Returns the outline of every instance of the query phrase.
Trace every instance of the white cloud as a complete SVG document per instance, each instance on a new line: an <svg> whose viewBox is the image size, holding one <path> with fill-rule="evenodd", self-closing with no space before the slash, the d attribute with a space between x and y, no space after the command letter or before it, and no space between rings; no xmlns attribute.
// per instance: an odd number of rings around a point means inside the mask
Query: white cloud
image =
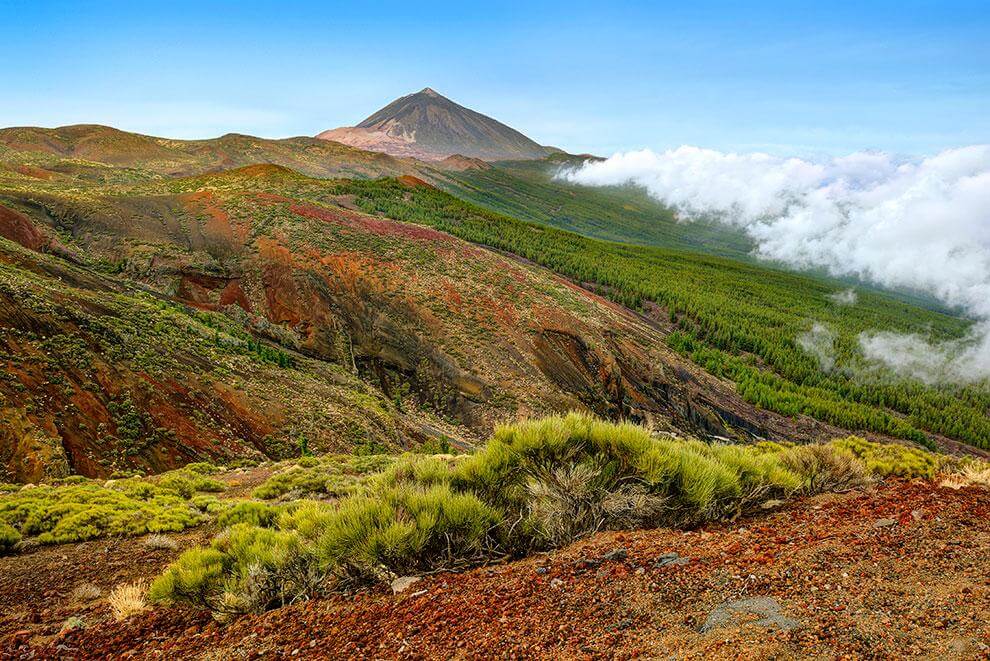
<svg viewBox="0 0 990 661"><path fill-rule="evenodd" d="M835 365L835 348L836 334L828 327L820 323L815 323L810 330L798 336L797 342L800 347L817 359L822 370L829 373Z"/></svg>
<svg viewBox="0 0 990 661"><path fill-rule="evenodd" d="M978 381L990 375L990 328L985 320L976 325L968 337L961 340L934 344L917 335L906 335L888 332L863 333L860 337L860 345L866 358L883 363L898 375L916 378L926 383L949 382L967 382Z"/></svg>
<svg viewBox="0 0 990 661"><path fill-rule="evenodd" d="M755 242L757 255L799 268L825 268L835 276L852 276L887 287L914 289L930 293L948 305L966 308L974 317L990 321L990 144L953 149L923 159L898 159L884 153L861 152L823 162L773 156L764 153L734 154L686 146L660 153L647 150L616 154L605 161L593 162L558 175L567 180L588 185L636 184L645 187L653 196L677 208L683 218L709 217L743 229ZM977 328L987 336L976 336L966 345L928 347L931 355L942 362L932 371L976 379L990 374L990 324L981 324ZM912 367L905 372L917 375L920 365L911 352L920 338L911 338L912 345L879 335L862 338L868 356L903 368L905 355ZM957 370L946 364L962 354L982 367L980 371ZM890 355L883 350L906 352L903 356Z"/></svg>
<svg viewBox="0 0 990 661"><path fill-rule="evenodd" d="M829 295L828 298L838 305L845 305L843 306L853 305L857 302L858 296L855 290L851 288L839 291Z"/></svg>

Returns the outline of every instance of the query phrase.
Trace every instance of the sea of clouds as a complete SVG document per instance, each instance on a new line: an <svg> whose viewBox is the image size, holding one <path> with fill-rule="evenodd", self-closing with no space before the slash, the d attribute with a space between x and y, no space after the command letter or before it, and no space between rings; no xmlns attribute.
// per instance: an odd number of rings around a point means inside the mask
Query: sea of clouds
<svg viewBox="0 0 990 661"><path fill-rule="evenodd" d="M821 162L756 153L726 153L687 145L660 153L648 150L619 153L603 161L589 161L580 168L561 171L559 178L585 185L641 185L655 198L677 209L682 219L709 218L741 229L756 242L756 255L798 268L823 268L837 276L850 276L886 287L925 291L950 306L960 306L978 321L970 336L960 341L934 345L919 335L900 335L880 330L860 336L860 346L868 359L884 363L898 373L930 381L972 381L990 377L990 144L947 150L927 158L901 159L882 152L861 152ZM840 294L837 304L855 304L855 293Z"/></svg>

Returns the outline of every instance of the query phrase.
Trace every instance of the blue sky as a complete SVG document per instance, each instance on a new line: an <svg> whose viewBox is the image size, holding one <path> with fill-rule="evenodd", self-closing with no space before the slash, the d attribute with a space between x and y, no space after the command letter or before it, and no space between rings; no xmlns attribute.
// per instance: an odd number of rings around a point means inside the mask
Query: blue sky
<svg viewBox="0 0 990 661"><path fill-rule="evenodd" d="M420 3L245 2L91 3L0 0L0 126L102 123L151 134L191 138L238 132L274 137L316 133L327 128L353 124L397 96L429 86L459 102L508 123L541 142L574 151L604 154L642 147L661 149L687 143L718 149L810 155L879 149L899 154L929 154L948 147L990 142L990 2L725 2L627 3L608 10L582 2L513 4Z"/></svg>

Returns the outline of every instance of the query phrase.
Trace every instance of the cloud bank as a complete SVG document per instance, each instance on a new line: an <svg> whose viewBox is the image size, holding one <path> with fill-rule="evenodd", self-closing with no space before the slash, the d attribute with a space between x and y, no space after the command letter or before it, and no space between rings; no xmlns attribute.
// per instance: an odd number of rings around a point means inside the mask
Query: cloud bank
<svg viewBox="0 0 990 661"><path fill-rule="evenodd" d="M884 153L861 152L823 162L777 157L762 153L736 154L686 146L660 153L647 150L622 153L559 174L566 181L588 185L638 184L656 198L676 208L683 218L711 218L742 229L755 241L757 255L799 268L823 268L837 276L851 276L887 287L913 289L929 293L950 306L960 306L982 321L964 342L933 346L916 336L864 335L860 340L866 357L884 362L897 371L917 378L974 380L990 375L990 144L951 149L927 158L901 160Z"/></svg>

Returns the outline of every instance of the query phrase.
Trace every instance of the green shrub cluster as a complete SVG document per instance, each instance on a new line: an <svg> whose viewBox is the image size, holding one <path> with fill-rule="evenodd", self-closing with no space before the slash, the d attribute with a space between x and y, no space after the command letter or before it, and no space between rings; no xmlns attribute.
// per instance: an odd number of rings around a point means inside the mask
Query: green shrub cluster
<svg viewBox="0 0 990 661"><path fill-rule="evenodd" d="M5 523L0 523L0 555L5 555L14 550L16 546L21 540L21 536L19 532L11 526Z"/></svg>
<svg viewBox="0 0 990 661"><path fill-rule="evenodd" d="M851 453L861 461L869 472L880 477L894 476L909 478L933 478L940 468L941 461L938 455L916 448L893 444L880 444L855 436L848 437L831 442L833 445Z"/></svg>
<svg viewBox="0 0 990 661"><path fill-rule="evenodd" d="M151 592L156 601L193 603L222 615L259 610L324 592L352 582L383 579L399 574L465 564L557 546L597 530L662 525L681 525L736 516L766 500L855 486L869 480L864 466L851 451L835 445L796 448L771 443L758 446L710 445L697 441L656 438L633 424L610 424L585 415L573 414L498 428L486 447L475 455L450 456L406 454L367 481L362 492L332 503L312 501L273 508L262 503L238 504L221 521L232 526L207 548L188 551L157 580ZM299 469L321 467L315 459Z"/></svg>
<svg viewBox="0 0 990 661"><path fill-rule="evenodd" d="M330 496L337 497L357 493L370 475L379 472L390 464L395 458L385 455L376 455L327 455L320 457L302 457L293 464L273 474L252 493L255 498L266 500L312 496Z"/></svg>
<svg viewBox="0 0 990 661"><path fill-rule="evenodd" d="M34 537L42 544L57 544L109 536L128 536L154 532L179 531L203 522L213 503L196 501L198 491L221 491L224 487L223 483L204 474L210 470L203 465L194 465L167 473L157 480L137 478L99 482L82 478L68 479L57 485L40 485L0 495L0 525L8 526L20 535Z"/></svg>
<svg viewBox="0 0 990 661"><path fill-rule="evenodd" d="M277 514L277 509L265 503L250 501L242 501L234 504L221 511L217 518L217 524L221 527L230 527L242 523L260 527L270 527L275 521Z"/></svg>

